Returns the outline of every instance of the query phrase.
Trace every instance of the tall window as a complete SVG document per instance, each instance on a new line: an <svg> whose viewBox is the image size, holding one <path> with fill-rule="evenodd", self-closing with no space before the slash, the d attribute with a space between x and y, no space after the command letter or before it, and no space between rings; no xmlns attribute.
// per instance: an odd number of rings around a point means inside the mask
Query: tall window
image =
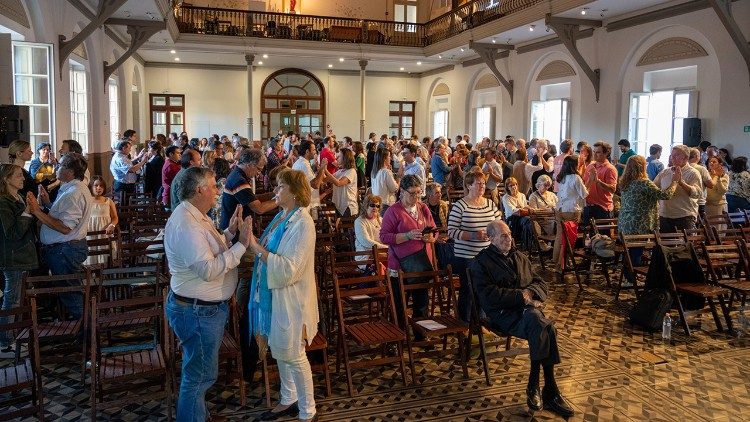
<svg viewBox="0 0 750 422"><path fill-rule="evenodd" d="M119 98L118 84L115 78L109 78L108 83L109 116L110 138L112 144L115 141L117 136L116 134L120 131L119 126L120 123Z"/></svg>
<svg viewBox="0 0 750 422"><path fill-rule="evenodd" d="M150 94L151 135L151 138L157 134L163 134L166 136L173 131L179 135L185 128L185 96L172 94Z"/></svg>
<svg viewBox="0 0 750 422"><path fill-rule="evenodd" d="M77 141L83 146L87 145L87 137L88 133L87 124L87 98L86 77L85 68L76 62L70 61L70 98L71 120L71 138Z"/></svg>
<svg viewBox="0 0 750 422"><path fill-rule="evenodd" d="M404 24L396 25L395 30L401 32L416 32L416 25L408 25L417 23L417 0L395 0L394 7L394 21L399 22Z"/></svg>
<svg viewBox="0 0 750 422"><path fill-rule="evenodd" d="M415 102L392 101L389 105L389 117L390 121L389 136L396 136L400 138L408 138L412 136L414 123L415 109Z"/></svg>
<svg viewBox="0 0 750 422"><path fill-rule="evenodd" d="M437 138L441 136L446 137L448 136L448 110L438 110L433 113L433 138Z"/></svg>
<svg viewBox="0 0 750 422"><path fill-rule="evenodd" d="M51 45L20 42L13 42L14 104L29 106L29 125L30 141L34 151L38 143L47 142L54 139L54 122L52 118L53 91L51 85L51 76L53 75L51 61Z"/></svg>
<svg viewBox="0 0 750 422"><path fill-rule="evenodd" d="M325 116L325 93L322 85L316 77L307 71L296 69L284 69L274 73L267 78L262 87L261 102L261 139L268 139L280 130L285 132L292 131L303 136L317 131L324 132L326 127Z"/></svg>
<svg viewBox="0 0 750 422"><path fill-rule="evenodd" d="M570 101L566 99L555 99L544 101L532 101L531 122L531 128L530 132L532 138L544 138L557 145L564 139L569 137L569 133Z"/></svg>
<svg viewBox="0 0 750 422"><path fill-rule="evenodd" d="M683 143L683 119L689 117L697 117L697 104L698 92L693 90L666 90L647 93L631 93L629 117L629 137L633 150L642 155L648 156L648 147L653 144L660 144L665 151L671 150L672 146Z"/></svg>
<svg viewBox="0 0 750 422"><path fill-rule="evenodd" d="M494 138L494 126L493 122L494 112L494 107L485 106L487 107L482 107L476 108L476 126L475 139L480 140L484 137Z"/></svg>

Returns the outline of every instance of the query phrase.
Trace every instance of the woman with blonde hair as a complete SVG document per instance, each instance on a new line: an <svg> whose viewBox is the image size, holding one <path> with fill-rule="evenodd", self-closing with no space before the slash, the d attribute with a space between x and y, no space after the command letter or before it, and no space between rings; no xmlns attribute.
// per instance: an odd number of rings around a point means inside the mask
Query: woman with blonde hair
<svg viewBox="0 0 750 422"><path fill-rule="evenodd" d="M379 212L382 205L381 197L375 195L367 194L362 202L358 218L354 221L355 241L355 248L357 252L366 251L370 251L374 245L380 248L387 248L387 245L381 242L380 237L380 232L382 224L382 220ZM366 259L362 256L358 256L357 260Z"/></svg>
<svg viewBox="0 0 750 422"><path fill-rule="evenodd" d="M629 158L618 184L621 192L621 206L618 221L618 230L620 234L646 234L653 233L658 227L658 200L669 200L675 194L675 190L682 177L681 167L673 167L674 174L670 185L666 189L661 189L648 178L646 171L647 164L645 158L636 154ZM635 265L640 265L643 248L635 248L630 251L631 262ZM625 277L631 284L634 280L633 275L625 271Z"/></svg>
<svg viewBox="0 0 750 422"><path fill-rule="evenodd" d="M283 416L299 415L300 420L310 421L317 419L311 368L304 349L317 334L319 318L314 266L314 254L298 252L315 250L315 226L310 213L306 211L311 199L311 188L306 176L301 171L286 169L280 171L276 179L278 184L274 190L276 203L280 210L265 230L259 240L251 236L248 249L256 255L251 285L249 312L251 327L250 334L256 337L261 360L265 359L267 344L278 363L281 385L280 403L260 416L260 420L273 420Z"/></svg>
<svg viewBox="0 0 750 422"><path fill-rule="evenodd" d="M8 150L9 162L22 168L24 179L23 189L21 189L20 194L24 197L29 191L36 195L37 193L38 185L35 180L29 172L25 170L25 163L33 158L33 152L29 142L18 140L14 140L9 146Z"/></svg>
<svg viewBox="0 0 750 422"><path fill-rule="evenodd" d="M357 215L359 211L357 196L357 176L355 159L353 151L347 148L342 148L337 154L337 162L340 165L339 170L332 174L326 170L326 181L333 183L333 189L332 200L335 205L339 215L346 217Z"/></svg>

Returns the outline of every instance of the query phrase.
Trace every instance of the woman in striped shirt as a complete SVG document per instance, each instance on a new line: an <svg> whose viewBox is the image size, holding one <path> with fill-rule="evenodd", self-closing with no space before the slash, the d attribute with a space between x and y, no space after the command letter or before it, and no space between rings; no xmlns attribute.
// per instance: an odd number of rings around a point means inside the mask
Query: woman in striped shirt
<svg viewBox="0 0 750 422"><path fill-rule="evenodd" d="M490 242L485 230L489 223L501 217L501 213L492 201L483 197L486 184L486 177L480 167L473 167L464 177L465 196L453 204L448 219L448 235L454 239L454 258L452 263L453 273L458 274L461 282L459 291L458 304L459 317L464 321L468 321L472 304L472 299L469 293L466 271L470 259L474 258L480 251L489 246Z"/></svg>

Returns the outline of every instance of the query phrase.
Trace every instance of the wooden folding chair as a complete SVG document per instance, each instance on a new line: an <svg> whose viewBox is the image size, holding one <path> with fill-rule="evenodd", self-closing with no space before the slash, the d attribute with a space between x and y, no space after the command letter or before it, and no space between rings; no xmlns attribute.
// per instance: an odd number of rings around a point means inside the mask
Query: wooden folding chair
<svg viewBox="0 0 750 422"><path fill-rule="evenodd" d="M691 295L703 298L708 304L716 325L718 331L723 332L723 328L715 304L715 300L719 302L729 330L732 331L732 324L726 300L730 296L730 291L724 287L713 285L707 282L705 277L699 277L700 281L688 280L675 280L671 266L665 257L667 278L666 283L674 297L676 302L681 323L687 335L691 335L690 329L686 320L684 308L682 302L682 294ZM687 246L691 252L693 260L698 261L698 256L691 244ZM656 238L657 245L664 247L658 234Z"/></svg>
<svg viewBox="0 0 750 422"><path fill-rule="evenodd" d="M457 301L450 265L446 270L405 273L399 269L399 279L400 304L404 318L400 323L406 334L406 340L413 382L418 383L417 373L414 368L414 358L444 356L451 351L458 351L463 372L464 378L468 379L467 357L464 349L465 339L469 333L469 325L458 319ZM419 290L423 290L428 298L426 315L417 317L409 313L408 303ZM448 350L448 339L451 335L456 337L456 348ZM441 344L443 350L427 350ZM414 352L414 346L423 348L422 352ZM409 284L409 280L418 280Z"/></svg>
<svg viewBox="0 0 750 422"><path fill-rule="evenodd" d="M403 355L403 350L406 334L393 321L397 321L393 296L390 285L385 275L366 276L347 278L339 278L335 272L333 276L335 299L338 316L339 343L343 353L347 379L348 394L352 397L354 390L352 379L352 370L395 363L399 363L403 382L407 385L405 366ZM367 318L358 317L351 321L348 317L352 307L346 305L347 299L356 300L362 298L366 299L373 296L381 298L382 306L372 307L378 312ZM375 357L351 362L350 356L355 350L349 351L353 345L360 349L357 354L367 354L372 355L380 353L382 357ZM397 356L388 356L387 344L395 344L397 351Z"/></svg>
<svg viewBox="0 0 750 422"><path fill-rule="evenodd" d="M721 286L729 289L732 293L729 300L729 306L731 310L733 298L736 297L740 300L741 306L744 306L746 302L747 296L750 292L750 251L748 242L744 240L737 241L737 246L740 256L741 272L745 273L742 278L739 271L734 274L734 280L728 280L724 279L717 282Z"/></svg>
<svg viewBox="0 0 750 422"><path fill-rule="evenodd" d="M612 265L616 265L623 253L623 248L621 244L616 243L613 247L614 256L611 258L602 257L591 251L591 256L595 266L598 264L605 279L607 286L611 287L610 271L609 267ZM591 228L591 233L605 235L609 237L614 241L617 242L618 238L618 218L598 219L592 218L590 222Z"/></svg>
<svg viewBox="0 0 750 422"><path fill-rule="evenodd" d="M40 357L38 335L37 306L35 297L29 297L28 305L0 311L0 317L7 318L9 322L0 324L0 333L4 332L12 339L17 332L27 332L28 354L21 360L17 353L16 360L10 363L0 361L0 420L11 420L35 415L39 421L44 421L44 406L42 376L40 366Z"/></svg>
<svg viewBox="0 0 750 422"><path fill-rule="evenodd" d="M733 227L733 224L727 213L724 213L716 215L708 216L705 215L700 217L699 221L701 225L704 229L709 230L713 227L715 227L720 230Z"/></svg>
<svg viewBox="0 0 750 422"><path fill-rule="evenodd" d="M590 257L589 252L584 249L576 248L576 243L584 238L583 234L579 231L576 236L576 239L573 243L564 232L563 235L564 259L562 268L560 270L559 277L560 283L564 283L565 274L572 271L574 273L579 289L583 289L583 286L579 272L586 272L587 281L590 274Z"/></svg>
<svg viewBox="0 0 750 422"><path fill-rule="evenodd" d="M536 228L533 231L533 241L529 251L531 253L537 253L541 268L546 271L546 262L552 250L545 251L542 247L542 241L549 245L553 245L556 240L556 236L555 233L542 233L541 230L538 234ZM531 213L529 217L533 225L537 225L542 228L545 227L555 227L555 223L556 219L554 210L548 211L536 211Z"/></svg>
<svg viewBox="0 0 750 422"><path fill-rule="evenodd" d="M648 258L650 250L656 245L655 234L634 235L620 234L620 238L623 249L623 274L619 279L619 283L615 291L614 299L617 300L622 289L633 289L636 296L638 296L638 284L641 278L644 283L648 272ZM632 260L631 255L631 251L637 248L642 248L646 263L641 263L637 266ZM632 286L623 286L624 274L625 268L632 275L633 279Z"/></svg>
<svg viewBox="0 0 750 422"><path fill-rule="evenodd" d="M164 316L163 297L159 295L106 302L99 302L95 296L91 301L91 320L90 353L92 360L90 367L90 403L92 420L96 419L98 410L109 408L121 408L129 404L166 398L168 420L172 421L172 385L170 365L166 358L169 354L168 345L163 336L167 325ZM144 319L149 321L141 326L144 336L139 336L136 341L113 348L101 347L101 335L106 331L110 336L115 327L121 326L120 322ZM128 330L120 333L124 340L132 335ZM150 386L161 386L159 391L153 391ZM118 394L119 397L108 400L111 394Z"/></svg>
<svg viewBox="0 0 750 422"><path fill-rule="evenodd" d="M116 246L120 241L120 231L116 227L114 233L108 234L106 230L98 231L91 231L87 233L86 241L88 250L86 265L98 265L106 267L110 267L119 265L119 258L116 252Z"/></svg>
<svg viewBox="0 0 750 422"><path fill-rule="evenodd" d="M492 327L489 320L481 317L481 311L479 297L473 284L470 269L466 269L468 285L472 299L472 305L470 310L469 333L467 344L466 356L471 356L472 338L474 334L478 334L480 353L480 358L482 362L486 384L490 387L492 384L489 369L488 359L496 357L508 357L529 353L529 348L517 348L511 349L512 341L512 336L502 332ZM499 337L506 340L502 343L489 343L485 341L484 334L484 329L488 330ZM501 347L504 343L504 350L487 354L487 346L494 346Z"/></svg>
<svg viewBox="0 0 750 422"><path fill-rule="evenodd" d="M731 309L734 297L740 299L742 305L744 305L748 292L750 292L750 282L748 279L748 263L745 257L747 250L745 240L739 240L734 244L708 245L702 245L702 247L707 267L707 272L712 280L713 284L729 289L731 293L728 302L728 307Z"/></svg>

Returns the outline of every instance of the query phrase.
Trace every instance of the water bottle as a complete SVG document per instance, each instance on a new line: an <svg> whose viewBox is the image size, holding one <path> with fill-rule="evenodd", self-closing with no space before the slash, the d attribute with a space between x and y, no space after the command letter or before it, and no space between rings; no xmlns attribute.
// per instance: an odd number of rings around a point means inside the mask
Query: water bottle
<svg viewBox="0 0 750 422"><path fill-rule="evenodd" d="M739 310L738 318L737 331L738 337L742 337L743 335L747 333L749 327L748 326L750 323L745 313L745 307L741 306Z"/></svg>
<svg viewBox="0 0 750 422"><path fill-rule="evenodd" d="M585 248L589 248L591 245L591 239L589 234L587 233L586 232L584 240L584 244Z"/></svg>
<svg viewBox="0 0 750 422"><path fill-rule="evenodd" d="M672 319L669 313L666 313L663 320L662 331L662 338L666 340L670 340L671 338Z"/></svg>

